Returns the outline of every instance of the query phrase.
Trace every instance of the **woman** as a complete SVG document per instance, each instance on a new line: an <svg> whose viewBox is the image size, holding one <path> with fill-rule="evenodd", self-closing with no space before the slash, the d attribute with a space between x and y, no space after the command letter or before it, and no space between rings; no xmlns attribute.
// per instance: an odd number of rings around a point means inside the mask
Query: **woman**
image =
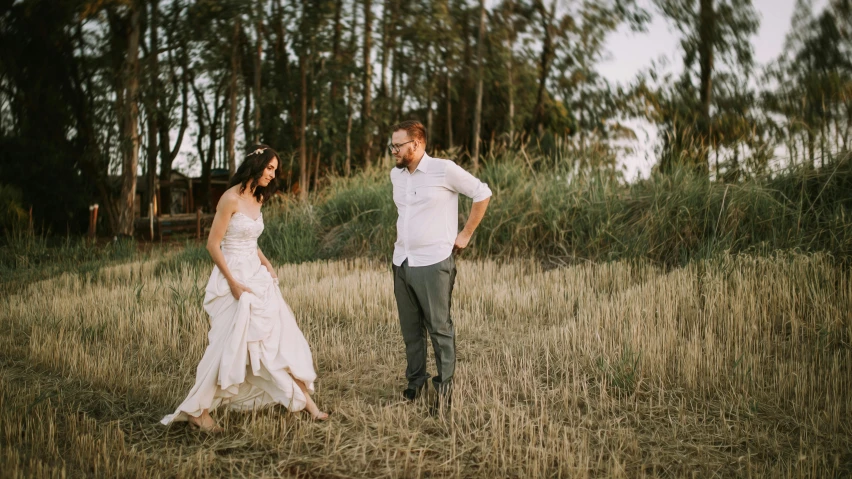
<svg viewBox="0 0 852 479"><path fill-rule="evenodd" d="M206 288L204 307L210 317L209 344L198 366L195 385L174 414L165 417L161 422L167 425L175 421L185 421L206 432L222 431L208 412L223 404L233 409L246 410L278 403L293 411L307 410L313 419L324 420L329 416L318 408L309 395L314 392L315 373L309 347L279 289L277 276L272 265L257 246L257 239L264 229L261 206L276 191L279 160L277 153L266 145L259 145L244 159L218 204L206 247L215 264Z"/></svg>

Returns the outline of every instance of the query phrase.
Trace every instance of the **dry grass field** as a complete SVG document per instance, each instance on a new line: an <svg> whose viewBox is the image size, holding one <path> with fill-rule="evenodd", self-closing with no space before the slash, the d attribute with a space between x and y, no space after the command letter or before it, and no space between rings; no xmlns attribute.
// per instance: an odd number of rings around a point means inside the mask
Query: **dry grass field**
<svg viewBox="0 0 852 479"><path fill-rule="evenodd" d="M641 263L588 264L544 270L534 262L461 261L453 308L459 347L455 409L445 420L429 417L425 404L408 405L399 400L404 383L404 359L388 266L363 260L280 266L281 287L312 347L319 375L317 401L334 413L328 423L315 423L279 408L246 413L214 413L227 432L208 437L180 425L162 427L157 420L174 409L194 381L195 366L206 344L207 319L200 306L210 262L141 261L32 283L0 299L0 472L1 477L521 477L848 477L852 472L852 283L849 272L823 256L780 255L772 259L728 256L667 271Z"/></svg>

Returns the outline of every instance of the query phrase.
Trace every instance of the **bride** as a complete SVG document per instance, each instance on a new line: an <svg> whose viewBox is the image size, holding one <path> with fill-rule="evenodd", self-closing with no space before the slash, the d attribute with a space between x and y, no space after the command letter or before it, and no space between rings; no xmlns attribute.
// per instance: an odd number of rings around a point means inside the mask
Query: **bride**
<svg viewBox="0 0 852 479"><path fill-rule="evenodd" d="M209 343L198 366L195 385L174 413L163 418L161 422L166 425L178 421L189 421L190 425L207 432L222 431L208 412L222 405L238 410L248 410L278 403L293 411L306 410L314 420L324 420L329 417L311 399L316 378L310 349L278 287L278 279L271 264L256 244L264 228L260 205L276 191L276 175L279 162L277 153L266 145L259 145L241 164L218 204L206 247L215 264L206 288L204 307L210 317Z"/></svg>

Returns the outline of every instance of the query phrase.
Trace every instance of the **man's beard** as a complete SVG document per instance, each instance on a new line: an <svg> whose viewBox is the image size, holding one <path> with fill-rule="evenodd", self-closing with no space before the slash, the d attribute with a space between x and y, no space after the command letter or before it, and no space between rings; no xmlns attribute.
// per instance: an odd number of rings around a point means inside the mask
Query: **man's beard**
<svg viewBox="0 0 852 479"><path fill-rule="evenodd" d="M410 153L406 156L401 157L396 163L395 167L401 170L407 168L413 160L413 152L408 152Z"/></svg>

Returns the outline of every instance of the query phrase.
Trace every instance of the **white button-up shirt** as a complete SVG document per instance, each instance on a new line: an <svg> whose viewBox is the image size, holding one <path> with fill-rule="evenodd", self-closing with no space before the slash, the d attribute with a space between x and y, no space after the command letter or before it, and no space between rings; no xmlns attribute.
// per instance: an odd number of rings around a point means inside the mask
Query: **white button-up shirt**
<svg viewBox="0 0 852 479"><path fill-rule="evenodd" d="M447 259L452 253L455 240L458 234L458 193L464 194L477 202L490 198L492 193L488 186L450 160L436 159L424 154L413 174L406 168L394 168L390 174L393 187L393 199L398 209L397 238L394 249L393 264L399 267L407 258L410 266L414 267L431 265Z"/></svg>

